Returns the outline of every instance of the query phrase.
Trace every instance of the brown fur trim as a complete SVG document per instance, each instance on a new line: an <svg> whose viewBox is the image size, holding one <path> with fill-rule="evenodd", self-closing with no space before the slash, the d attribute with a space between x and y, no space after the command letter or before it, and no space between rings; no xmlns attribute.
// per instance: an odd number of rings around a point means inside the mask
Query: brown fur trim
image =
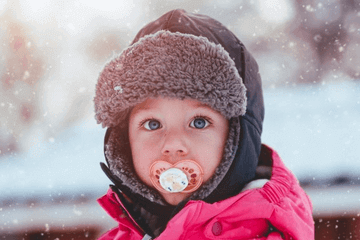
<svg viewBox="0 0 360 240"><path fill-rule="evenodd" d="M153 202L163 205L167 205L161 196L156 190L145 185L136 174L133 166L129 141L127 131L119 127L117 127L110 136L108 143L105 146L105 154L107 158L111 172L122 181L124 185L130 188L134 193L139 194ZM224 149L222 161L215 171L214 175L195 192L191 195L190 199L203 199L209 195L218 185L228 171L234 159L238 144L240 132L240 120L237 118L232 118L229 122L229 135Z"/></svg>

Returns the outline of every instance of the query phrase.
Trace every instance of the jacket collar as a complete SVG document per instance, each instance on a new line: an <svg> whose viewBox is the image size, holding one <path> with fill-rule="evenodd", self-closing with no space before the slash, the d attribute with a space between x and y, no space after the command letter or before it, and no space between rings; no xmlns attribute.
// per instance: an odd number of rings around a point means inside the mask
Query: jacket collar
<svg viewBox="0 0 360 240"><path fill-rule="evenodd" d="M209 215L209 221L217 214L225 214L232 211L227 208L232 207L239 209L250 208L244 211L250 216L255 217L270 218L274 207L272 204L277 204L285 198L286 199L295 186L300 193L298 197L300 200L305 201L306 209L311 211L311 204L306 195L301 189L295 177L284 165L276 152L266 145L262 145L262 153L259 160L260 167L271 167L271 176L270 180L266 179L257 179L246 185L241 193L235 196L213 204L209 204L202 201L189 201L169 222L176 222L178 218L186 212L190 214L190 209L207 208L211 208L212 216ZM142 235L146 232L153 235L151 230L144 230L148 227L139 220L139 216L133 216L131 212L133 210L122 193L117 192L117 188L110 188L105 196L98 200L99 204L118 222L129 228L132 232ZM243 199L247 196L256 193L258 197L255 206L250 196L248 201ZM269 206L264 208L269 210L260 212L253 208L258 204L259 206L264 205ZM260 177L270 173L265 173L262 169ZM248 216L245 213L244 220ZM302 204L299 200L298 202ZM248 202L248 207L246 202Z"/></svg>

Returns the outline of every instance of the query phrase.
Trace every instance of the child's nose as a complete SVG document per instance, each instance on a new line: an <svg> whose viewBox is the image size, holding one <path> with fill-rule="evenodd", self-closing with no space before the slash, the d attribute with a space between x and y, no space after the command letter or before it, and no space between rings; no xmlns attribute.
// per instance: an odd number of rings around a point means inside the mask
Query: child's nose
<svg viewBox="0 0 360 240"><path fill-rule="evenodd" d="M185 137L180 134L174 133L170 134L167 134L165 137L164 146L163 144L162 153L163 155L170 156L175 158L179 156L185 156L187 155L189 150L187 145Z"/></svg>

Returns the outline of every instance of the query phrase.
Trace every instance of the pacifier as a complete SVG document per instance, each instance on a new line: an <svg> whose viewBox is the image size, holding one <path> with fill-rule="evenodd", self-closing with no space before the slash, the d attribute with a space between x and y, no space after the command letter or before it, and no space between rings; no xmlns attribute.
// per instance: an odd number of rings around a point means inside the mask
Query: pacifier
<svg viewBox="0 0 360 240"><path fill-rule="evenodd" d="M178 193L176 192L190 193L196 191L201 185L203 181L203 170L199 164L192 160L184 160L180 161L175 164L171 164L165 161L160 160L153 163L150 167L150 179L154 187L159 191L163 193Z"/></svg>

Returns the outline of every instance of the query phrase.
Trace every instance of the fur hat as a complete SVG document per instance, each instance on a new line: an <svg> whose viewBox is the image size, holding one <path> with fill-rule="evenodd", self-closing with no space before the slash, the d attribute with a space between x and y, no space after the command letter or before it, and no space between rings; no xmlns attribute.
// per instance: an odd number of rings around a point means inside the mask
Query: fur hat
<svg viewBox="0 0 360 240"><path fill-rule="evenodd" d="M246 114L246 89L233 61L226 50L219 44L215 44L204 37L162 30L153 34L147 35L123 51L120 56L109 62L101 73L96 87L95 106L96 120L104 127L112 127L126 123L126 119L132 107L151 97L163 97L183 99L188 98L195 99L208 105L219 112L228 119Z"/></svg>

